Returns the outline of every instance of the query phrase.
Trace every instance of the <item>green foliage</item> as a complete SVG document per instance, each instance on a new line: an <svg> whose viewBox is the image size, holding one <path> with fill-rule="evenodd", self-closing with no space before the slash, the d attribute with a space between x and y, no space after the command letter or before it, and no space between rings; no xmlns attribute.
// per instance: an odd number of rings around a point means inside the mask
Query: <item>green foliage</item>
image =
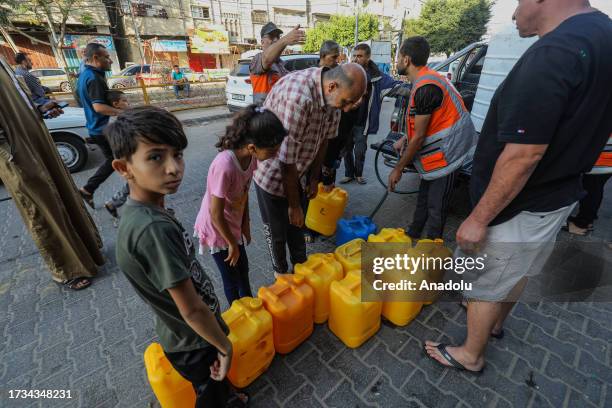
<svg viewBox="0 0 612 408"><path fill-rule="evenodd" d="M407 20L404 26L404 38L415 35L423 35L429 42L433 53L444 53L448 56L474 42L479 41L486 32L486 26L491 17L491 10L494 0L426 0L422 8L420 18Z"/></svg>
<svg viewBox="0 0 612 408"><path fill-rule="evenodd" d="M321 22L314 28L306 30L306 39L304 47L304 52L318 52L323 41L328 40L333 40L344 47L352 47L354 44L354 38L355 20L354 16L347 16L333 15L328 22ZM358 37L359 41L363 41L378 37L378 28L379 24L377 16L370 14L359 14L359 24Z"/></svg>

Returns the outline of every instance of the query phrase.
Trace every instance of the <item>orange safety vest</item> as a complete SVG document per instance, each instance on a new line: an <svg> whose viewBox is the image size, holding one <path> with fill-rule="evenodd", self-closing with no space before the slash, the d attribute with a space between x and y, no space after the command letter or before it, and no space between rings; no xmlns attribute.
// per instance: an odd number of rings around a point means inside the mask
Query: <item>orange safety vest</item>
<svg viewBox="0 0 612 408"><path fill-rule="evenodd" d="M608 141L599 157L591 170L588 174L603 174L612 173L612 134L610 134Z"/></svg>
<svg viewBox="0 0 612 408"><path fill-rule="evenodd" d="M413 86L410 97L407 119L408 140L413 137L415 130L415 106L414 97L417 90L423 86L432 84L440 88L443 94L443 100L441 106L433 112L426 133L426 138L420 150L415 156L413 163L423 179L431 180L446 176L461 167L464 163L472 158L477 142L477 134L470 116L459 93L449 81L435 71L424 66L419 72Z"/></svg>
<svg viewBox="0 0 612 408"><path fill-rule="evenodd" d="M269 71L262 74L250 74L250 78L253 90L253 99L254 103L262 103L276 82L281 78L281 74L274 72Z"/></svg>

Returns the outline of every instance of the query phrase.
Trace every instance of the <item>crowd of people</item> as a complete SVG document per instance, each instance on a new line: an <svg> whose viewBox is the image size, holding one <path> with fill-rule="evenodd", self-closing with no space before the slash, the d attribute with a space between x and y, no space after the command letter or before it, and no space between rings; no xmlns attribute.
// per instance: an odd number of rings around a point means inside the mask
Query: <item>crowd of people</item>
<svg viewBox="0 0 612 408"><path fill-rule="evenodd" d="M427 341L424 347L429 356L445 366L477 373L485 367L484 352L490 336L503 338L503 324L525 285L531 264L548 256L547 248L564 226L576 233L586 233L593 225L611 167L612 107L612 21L583 0L561 0L554 2L519 2L513 17L521 37L541 37L524 54L495 93L479 138L459 93L448 80L426 66L430 51L426 37L408 37L398 50L397 72L409 80L403 83L381 72L370 59L371 51L365 43L355 46L350 63L338 65L340 46L331 39L321 45L320 66L288 74L279 59L286 46L304 41L304 32L297 27L285 35L271 22L261 29L263 52L254 57L250 67L255 104L237 113L215 146L219 151L208 170L205 192L193 231L184 228L171 209L166 208L165 197L180 189L185 167L183 152L189 144L180 122L168 111L150 106L131 108L124 94L109 90L103 75L112 62L104 46L90 43L85 50L86 63L79 76L77 91L85 112L91 142L99 146L106 160L84 186L77 190L57 155L41 154L54 149L40 119L41 112L58 116L62 111L35 86L29 98L3 62L0 71L1 82L14 85L0 96L0 176L15 200L56 280L78 290L88 286L102 260L98 232L80 199L93 208L96 189L116 170L127 182L104 207L117 219L122 205L116 244L117 265L156 316L159 341L173 367L195 386L197 407L225 406L231 394L246 405L248 394L231 389L225 378L232 360L232 347L213 285L196 257L209 252L218 268L228 303L252 293L246 247L251 241L248 194L253 181L275 277L290 272L293 265L307 261L304 216L308 201L317 195L319 181L328 192L334 186L340 162L344 159L346 173L339 183L366 183L363 173L368 134L377 133L382 97L396 95L409 97L406 135L395 144L399 159L387 182L392 191L410 163L422 178L413 220L406 233L413 238L441 238L457 171L468 160L474 161L469 190L473 208L456 233L457 255L478 253L501 243L531 243L530 253L506 253L494 258L474 279L473 290L464 294L467 317L467 338L460 346ZM21 56L21 69L28 71L28 56ZM579 202L580 212L570 216ZM175 66L177 86L181 78Z"/></svg>

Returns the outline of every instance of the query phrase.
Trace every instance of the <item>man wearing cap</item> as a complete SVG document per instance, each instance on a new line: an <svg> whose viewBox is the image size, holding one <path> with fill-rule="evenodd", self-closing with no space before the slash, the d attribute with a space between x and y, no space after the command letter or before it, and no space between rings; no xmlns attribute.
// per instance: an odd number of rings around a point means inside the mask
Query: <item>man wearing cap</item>
<svg viewBox="0 0 612 408"><path fill-rule="evenodd" d="M250 77L253 89L253 102L257 104L263 102L274 84L283 76L287 74L288 72L280 60L280 56L288 45L294 45L303 42L305 38L304 31L300 29L300 25L298 25L286 35L281 38L282 31L273 22L269 22L261 28L261 36L262 52L254 56L250 65Z"/></svg>

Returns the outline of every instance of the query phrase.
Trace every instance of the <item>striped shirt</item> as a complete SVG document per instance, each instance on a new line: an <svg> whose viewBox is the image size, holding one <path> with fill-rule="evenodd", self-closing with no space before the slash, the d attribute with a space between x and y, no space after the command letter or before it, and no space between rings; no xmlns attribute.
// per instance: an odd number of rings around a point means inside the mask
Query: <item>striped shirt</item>
<svg viewBox="0 0 612 408"><path fill-rule="evenodd" d="M277 156L259 163L254 176L255 183L265 191L276 196L285 197L282 183L281 164L295 164L304 189L305 177L325 140L336 137L340 118L340 110L326 106L322 88L322 68L311 68L295 72L281 78L274 86L265 101L264 107L275 113L283 124L288 133L281 146Z"/></svg>
<svg viewBox="0 0 612 408"><path fill-rule="evenodd" d="M19 76L23 77L24 80L31 93L32 100L38 105L42 105L51 100L45 96L44 88L43 88L39 79L33 75L26 69L19 65L15 70L15 74Z"/></svg>

